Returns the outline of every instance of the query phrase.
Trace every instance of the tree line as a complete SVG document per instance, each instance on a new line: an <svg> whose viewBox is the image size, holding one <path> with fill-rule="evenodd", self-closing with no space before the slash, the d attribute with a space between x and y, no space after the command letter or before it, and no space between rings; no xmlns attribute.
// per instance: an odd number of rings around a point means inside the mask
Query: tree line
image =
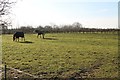
<svg viewBox="0 0 120 80"><path fill-rule="evenodd" d="M44 31L46 33L69 33L73 32L84 33L115 33L120 32L120 29L104 29L98 28L100 29L96 28L86 28L82 26L79 22L75 22L71 25L61 25L63 26L53 25L54 26L47 25L43 27L44 26L39 26L35 28L31 26L21 26L20 28L8 29L7 26L3 25L1 25L5 27L2 28L2 34L12 34L18 31L21 31L25 33L35 33L35 30L42 31Z"/></svg>

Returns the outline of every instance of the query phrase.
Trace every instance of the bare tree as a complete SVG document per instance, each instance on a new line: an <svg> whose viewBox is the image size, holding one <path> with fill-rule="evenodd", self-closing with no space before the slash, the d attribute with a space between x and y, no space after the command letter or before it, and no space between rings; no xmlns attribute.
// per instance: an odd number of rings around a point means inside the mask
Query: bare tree
<svg viewBox="0 0 120 80"><path fill-rule="evenodd" d="M11 0L0 0L0 25L1 29L8 29L5 27L11 24L10 20L9 22L8 19L8 15L9 15L11 11L10 11L12 7L12 5L16 2L14 2ZM8 20L5 19L6 17L7 19Z"/></svg>
<svg viewBox="0 0 120 80"><path fill-rule="evenodd" d="M10 0L0 0L0 16L4 15L8 15L9 13L9 9L10 11L11 5L14 3L9 1Z"/></svg>

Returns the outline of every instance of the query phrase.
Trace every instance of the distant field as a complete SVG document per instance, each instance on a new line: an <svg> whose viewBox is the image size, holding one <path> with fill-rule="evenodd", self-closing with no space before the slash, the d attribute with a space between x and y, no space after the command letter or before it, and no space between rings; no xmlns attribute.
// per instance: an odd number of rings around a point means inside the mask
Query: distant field
<svg viewBox="0 0 120 80"><path fill-rule="evenodd" d="M45 39L39 38L36 37L36 34L25 34L26 42L21 41L19 42L13 42L12 39L12 35L2 35L2 41L3 63L5 63L10 67L12 67L20 70L43 78L58 77L66 78L73 77L77 77L96 78L113 78L118 77L118 38L117 34L102 34L98 33L94 34L86 33L87 34L79 33L50 33L45 35Z"/></svg>

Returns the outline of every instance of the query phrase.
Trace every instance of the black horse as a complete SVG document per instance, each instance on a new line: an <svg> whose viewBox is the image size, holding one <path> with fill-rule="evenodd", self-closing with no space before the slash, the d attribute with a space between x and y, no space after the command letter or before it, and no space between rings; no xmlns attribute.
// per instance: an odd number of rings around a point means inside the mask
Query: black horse
<svg viewBox="0 0 120 80"><path fill-rule="evenodd" d="M18 40L19 42L19 37L24 38L24 42L25 40L24 33L22 32L18 32L14 33L13 37L13 41L17 40L16 41Z"/></svg>
<svg viewBox="0 0 120 80"><path fill-rule="evenodd" d="M38 32L37 39L40 34L40 39L42 34L43 40L44 38L45 33L41 31L42 32Z"/></svg>

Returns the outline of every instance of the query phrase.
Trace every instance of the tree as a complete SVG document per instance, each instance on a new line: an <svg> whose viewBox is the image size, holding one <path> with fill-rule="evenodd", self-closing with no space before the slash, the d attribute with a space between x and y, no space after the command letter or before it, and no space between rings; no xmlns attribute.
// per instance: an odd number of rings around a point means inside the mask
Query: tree
<svg viewBox="0 0 120 80"><path fill-rule="evenodd" d="M46 25L44 29L45 29L46 32L52 32L52 27L48 25Z"/></svg>
<svg viewBox="0 0 120 80"><path fill-rule="evenodd" d="M44 29L41 25L37 27L37 30L41 31L45 30Z"/></svg>
<svg viewBox="0 0 120 80"><path fill-rule="evenodd" d="M83 25L78 22L74 22L72 25L74 28L74 32L79 32L83 27L81 26Z"/></svg>
<svg viewBox="0 0 120 80"><path fill-rule="evenodd" d="M72 24L73 26L74 27L82 28L82 24L79 23L79 22L75 22Z"/></svg>
<svg viewBox="0 0 120 80"><path fill-rule="evenodd" d="M9 23L7 19L6 21L5 18L9 19L7 17L10 13L12 11L10 11L12 7L12 5L16 2L11 2L11 0L0 0L0 27L2 27L2 29L7 29L6 26L10 25L10 21Z"/></svg>

